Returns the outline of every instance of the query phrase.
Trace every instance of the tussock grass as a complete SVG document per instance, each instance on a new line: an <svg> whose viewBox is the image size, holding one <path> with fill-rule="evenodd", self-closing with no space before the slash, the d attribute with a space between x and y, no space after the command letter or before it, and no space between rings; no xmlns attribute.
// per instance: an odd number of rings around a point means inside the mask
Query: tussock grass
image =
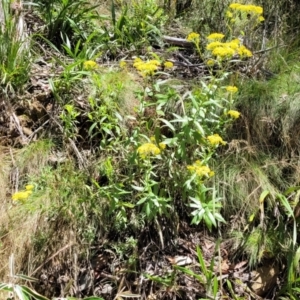
<svg viewBox="0 0 300 300"><path fill-rule="evenodd" d="M0 249L2 258L0 266L0 275L3 279L8 273L8 259L12 252L15 256L16 270L24 265L24 258L31 247L31 238L35 233L39 225L40 215L40 203L36 208L36 203L32 202L28 203L24 206L12 202L11 195L17 190L23 189L26 184L30 182L31 178L38 175L45 166L49 158L49 152L52 144L48 141L40 141L30 145L24 149L18 150L3 148L1 152L1 159L0 182L2 203L0 207L0 220L1 240L2 244Z"/></svg>
<svg viewBox="0 0 300 300"><path fill-rule="evenodd" d="M49 141L42 141L30 145L21 150L17 151L12 156L8 149L2 149L1 156L0 182L2 199L0 219L1 244L0 251L2 259L0 265L0 277L5 279L9 275L8 262L10 255L14 252L16 272L22 272L26 274L39 275L46 259L57 253L53 259L47 262L48 267L53 266L66 257L73 259L78 249L77 237L80 237L80 242L89 245L91 241L95 239L96 234L103 233L103 229L97 230L102 224L101 219L102 211L97 209L97 200L86 183L87 176L76 169L75 164L70 160L55 167L49 163L49 154L53 144ZM23 203L10 200L11 192L8 188L10 184L9 173L19 169L19 176L15 178L19 181L15 184L21 189L29 182L35 185L35 189L30 198Z"/></svg>
<svg viewBox="0 0 300 300"><path fill-rule="evenodd" d="M230 141L227 150L216 159L214 168L217 176L216 180L219 184L219 194L223 197L225 219L230 221L228 234L234 241L233 247L238 255L247 255L250 265L254 266L266 259L284 260L290 246L292 238L289 234L291 230L285 220L286 216L276 197L277 193L282 193L290 187L299 185L300 172L299 165L299 107L299 65L294 60L293 56L288 58L282 54L281 61L287 59L287 63L281 66L279 73L270 80L262 81L253 80L240 85L239 96L235 104L237 109L242 113L242 117L227 130L227 136L226 140ZM261 193L266 190L271 194L264 200L264 213L262 216L259 201ZM249 222L250 215L255 215L253 223ZM279 58L279 52L275 53ZM278 66L274 65L275 71Z"/></svg>

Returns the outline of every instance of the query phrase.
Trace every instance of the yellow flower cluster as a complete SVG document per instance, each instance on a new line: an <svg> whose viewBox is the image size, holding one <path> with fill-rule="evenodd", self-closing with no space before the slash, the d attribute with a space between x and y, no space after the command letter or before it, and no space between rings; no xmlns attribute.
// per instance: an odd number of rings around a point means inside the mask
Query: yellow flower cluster
<svg viewBox="0 0 300 300"><path fill-rule="evenodd" d="M143 77L147 76L151 76L154 75L155 71L157 71L159 66L160 66L160 62L158 60L154 60L144 61L142 59L138 58L136 58L133 65L140 73Z"/></svg>
<svg viewBox="0 0 300 300"><path fill-rule="evenodd" d="M243 45L241 45L237 50L238 53L240 57L244 58L247 57L252 57L252 52Z"/></svg>
<svg viewBox="0 0 300 300"><path fill-rule="evenodd" d="M225 145L226 143L227 142L223 141L222 137L219 136L219 134L213 134L215 135L208 136L207 139L212 146L218 146L220 144Z"/></svg>
<svg viewBox="0 0 300 300"><path fill-rule="evenodd" d="M157 145L153 142L149 143L145 143L139 147L138 147L137 151L141 158L144 159L149 156L156 156L160 154L162 150L163 150L166 148L166 144L162 143L160 143ZM151 138L151 141L153 141L153 138ZM155 138L154 139L155 141Z"/></svg>
<svg viewBox="0 0 300 300"><path fill-rule="evenodd" d="M213 33L208 36L207 37L208 40L214 41L218 41L223 39L224 38L224 34L220 33Z"/></svg>
<svg viewBox="0 0 300 300"><path fill-rule="evenodd" d="M234 39L233 41L227 42L213 41L209 43L206 47L207 50L211 51L214 56L218 58L216 59L222 60L228 58L230 58L237 54L242 58L249 57L253 56L252 55L251 51L247 49L244 45L240 45L240 43L239 39Z"/></svg>
<svg viewBox="0 0 300 300"><path fill-rule="evenodd" d="M263 8L261 6L249 5L245 5L238 3L233 3L229 5L229 8L232 10L236 10L241 12L254 13L258 15L264 14L263 13Z"/></svg>
<svg viewBox="0 0 300 300"><path fill-rule="evenodd" d="M87 62L86 60L83 64L84 69L87 70L93 70L97 68L97 63L95 61L89 60Z"/></svg>
<svg viewBox="0 0 300 300"><path fill-rule="evenodd" d="M174 65L172 62L168 61L167 61L164 63L164 67L168 69L172 68Z"/></svg>
<svg viewBox="0 0 300 300"><path fill-rule="evenodd" d="M200 39L200 35L197 33L193 32L191 33L187 36L187 40L191 42L198 43L199 43Z"/></svg>
<svg viewBox="0 0 300 300"><path fill-rule="evenodd" d="M240 112L233 110L229 110L227 113L228 115L234 119L238 119L240 116Z"/></svg>
<svg viewBox="0 0 300 300"><path fill-rule="evenodd" d="M159 143L158 144L159 148L162 150L164 150L166 148L166 144L161 142ZM153 144L157 144L156 141L156 140L155 136L151 136L150 139L150 140Z"/></svg>
<svg viewBox="0 0 300 300"><path fill-rule="evenodd" d="M263 12L263 8L260 6L250 5L246 5L238 3L231 3L229 7L230 10L226 12L226 16L230 19L233 19L234 17L233 13L239 13L239 18L244 18L242 17L249 19L249 14L253 16L258 22L260 22L264 21L264 17L262 16Z"/></svg>
<svg viewBox="0 0 300 300"><path fill-rule="evenodd" d="M121 68L123 68L121 69L126 68L127 64L126 61L122 60L119 62L120 69Z"/></svg>
<svg viewBox="0 0 300 300"><path fill-rule="evenodd" d="M232 48L228 47L216 47L212 52L213 55L219 59L231 58L235 53L235 52Z"/></svg>
<svg viewBox="0 0 300 300"><path fill-rule="evenodd" d="M210 67L214 66L215 65L215 61L213 59L209 59L206 61L206 65Z"/></svg>
<svg viewBox="0 0 300 300"><path fill-rule="evenodd" d="M239 90L238 89L236 86L228 86L227 85L226 90L231 93L235 93Z"/></svg>
<svg viewBox="0 0 300 300"><path fill-rule="evenodd" d="M23 201L27 200L32 193L34 188L34 186L32 185L26 185L25 188L25 190L17 192L12 195L12 200L17 201Z"/></svg>
<svg viewBox="0 0 300 300"><path fill-rule="evenodd" d="M198 176L202 178L203 177L210 177L214 176L214 172L207 166L202 164L203 163L199 160L192 164L194 165L188 165L187 168L190 172L194 173Z"/></svg>

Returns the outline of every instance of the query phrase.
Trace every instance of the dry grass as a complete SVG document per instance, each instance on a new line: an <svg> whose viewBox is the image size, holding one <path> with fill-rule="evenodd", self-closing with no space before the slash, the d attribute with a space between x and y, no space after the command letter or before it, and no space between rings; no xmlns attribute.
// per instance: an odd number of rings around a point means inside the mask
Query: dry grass
<svg viewBox="0 0 300 300"><path fill-rule="evenodd" d="M2 201L0 207L0 221L1 243L0 251L1 255L0 270L0 277L3 281L8 275L8 266L9 256L13 253L15 257L15 267L17 272L24 267L24 263L27 259L32 246L32 237L36 232L40 225L41 217L41 209L37 209L41 206L37 198L34 198L27 203L23 205L19 203L12 202L11 196L16 190L20 190L30 179L38 175L47 163L51 144L47 141L42 141L31 145L21 150L14 150L7 148L1 148L0 157L1 162L0 173L0 193Z"/></svg>

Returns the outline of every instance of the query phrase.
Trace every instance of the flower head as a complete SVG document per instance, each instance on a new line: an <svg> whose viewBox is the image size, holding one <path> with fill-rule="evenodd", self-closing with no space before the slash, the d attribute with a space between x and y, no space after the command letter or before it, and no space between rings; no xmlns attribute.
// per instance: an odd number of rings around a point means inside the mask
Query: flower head
<svg viewBox="0 0 300 300"><path fill-rule="evenodd" d="M232 93L232 94L237 92L238 90L239 89L235 86L227 86L226 89L228 92Z"/></svg>
<svg viewBox="0 0 300 300"><path fill-rule="evenodd" d="M126 67L127 65L126 61L122 60L119 62L120 69L121 67L122 69Z"/></svg>
<svg viewBox="0 0 300 300"><path fill-rule="evenodd" d="M233 3L229 5L229 8L234 9L238 9L242 4L237 3Z"/></svg>
<svg viewBox="0 0 300 300"><path fill-rule="evenodd" d="M86 60L83 64L84 69L87 70L93 70L97 68L97 63L95 61L89 60L87 62Z"/></svg>
<svg viewBox="0 0 300 300"><path fill-rule="evenodd" d="M240 117L240 112L234 110L230 110L227 112L227 116L228 115L234 119L236 119Z"/></svg>
<svg viewBox="0 0 300 300"><path fill-rule="evenodd" d="M234 51L232 48L228 47L224 46L226 47L221 46L223 47L216 47L212 52L213 55L215 56L219 59L229 58L233 56L235 52Z"/></svg>
<svg viewBox="0 0 300 300"><path fill-rule="evenodd" d="M160 144L159 142L159 147L162 151L163 150L166 148L166 144L161 142Z"/></svg>
<svg viewBox="0 0 300 300"><path fill-rule="evenodd" d="M143 61L142 59L138 58L137 57L134 61L133 65L140 73L143 77L147 76L151 76L154 75L155 71L157 71L159 66L160 66L160 62L157 60Z"/></svg>
<svg viewBox="0 0 300 300"><path fill-rule="evenodd" d="M251 57L253 56L252 52L243 45L241 46L237 49L238 53L242 59L243 58L247 57Z"/></svg>
<svg viewBox="0 0 300 300"><path fill-rule="evenodd" d="M206 46L207 51L208 50L211 51L218 47L221 47L225 44L219 41L214 41L210 43Z"/></svg>
<svg viewBox="0 0 300 300"><path fill-rule="evenodd" d="M230 19L234 17L233 16L232 12L228 11L226 11L226 17Z"/></svg>
<svg viewBox="0 0 300 300"><path fill-rule="evenodd" d="M214 172L207 166L202 164L203 163L199 160L196 161L196 162L191 165L188 165L187 168L190 172L195 174L200 178L206 177L210 177L214 176Z"/></svg>
<svg viewBox="0 0 300 300"><path fill-rule="evenodd" d="M32 191L34 189L34 185L30 184L25 186L26 191Z"/></svg>
<svg viewBox="0 0 300 300"><path fill-rule="evenodd" d="M12 200L17 201L23 201L27 200L32 193L32 191L21 191L14 193L12 196Z"/></svg>
<svg viewBox="0 0 300 300"><path fill-rule="evenodd" d="M137 151L141 158L144 159L149 156L156 156L160 154L161 153L161 149L153 143L146 143L138 147Z"/></svg>
<svg viewBox="0 0 300 300"><path fill-rule="evenodd" d="M198 43L200 40L200 35L197 33L193 32L191 33L187 36L187 40L191 42Z"/></svg>
<svg viewBox="0 0 300 300"><path fill-rule="evenodd" d="M224 34L220 33L213 33L208 36L207 37L208 40L215 41L219 41L223 39L224 38Z"/></svg>
<svg viewBox="0 0 300 300"><path fill-rule="evenodd" d="M225 145L226 143L227 142L223 141L222 137L219 136L219 134L213 134L215 135L211 135L207 137L207 139L212 146L218 146L220 144Z"/></svg>
<svg viewBox="0 0 300 300"><path fill-rule="evenodd" d="M215 65L215 61L213 59L209 59L206 61L206 65L210 67L214 66Z"/></svg>
<svg viewBox="0 0 300 300"><path fill-rule="evenodd" d="M164 63L164 67L168 69L172 68L174 65L172 62L168 61L167 61Z"/></svg>
<svg viewBox="0 0 300 300"><path fill-rule="evenodd" d="M33 192L34 186L35 185L29 184L25 186L25 190L22 190L17 192L12 195L12 200L17 201L23 202L28 199Z"/></svg>

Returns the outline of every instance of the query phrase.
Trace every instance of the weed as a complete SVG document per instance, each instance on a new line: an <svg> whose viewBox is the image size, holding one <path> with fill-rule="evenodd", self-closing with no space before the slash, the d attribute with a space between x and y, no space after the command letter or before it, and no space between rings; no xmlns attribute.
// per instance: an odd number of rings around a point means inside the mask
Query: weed
<svg viewBox="0 0 300 300"><path fill-rule="evenodd" d="M16 283L17 280L25 280L31 282L37 282L38 280L34 278L28 276L22 275L17 275L13 272L15 271L14 264L14 255L12 254L9 259L10 278L10 282L8 283L0 283L0 289L1 291L5 291L9 294L8 295L7 299L14 298L21 300L33 299L40 300L47 300L49 299L41 295L31 288L26 285L21 285Z"/></svg>
<svg viewBox="0 0 300 300"><path fill-rule="evenodd" d="M74 45L81 39L86 40L86 34L89 35L90 29L92 27L92 21L96 16L95 9L98 5L91 6L88 1L82 0L71 1L67 0L62 1L54 0L50 1L38 1L34 4L37 6L43 20L45 20L47 39L59 48L63 40L67 38L71 40Z"/></svg>
<svg viewBox="0 0 300 300"><path fill-rule="evenodd" d="M26 35L24 26L24 16L20 14L13 15L10 8L10 1L5 0L1 0L1 6L3 17L0 28L0 81L1 85L4 89L5 94L8 94L12 92L16 92L21 90L27 81L31 63L30 54L30 38Z"/></svg>

